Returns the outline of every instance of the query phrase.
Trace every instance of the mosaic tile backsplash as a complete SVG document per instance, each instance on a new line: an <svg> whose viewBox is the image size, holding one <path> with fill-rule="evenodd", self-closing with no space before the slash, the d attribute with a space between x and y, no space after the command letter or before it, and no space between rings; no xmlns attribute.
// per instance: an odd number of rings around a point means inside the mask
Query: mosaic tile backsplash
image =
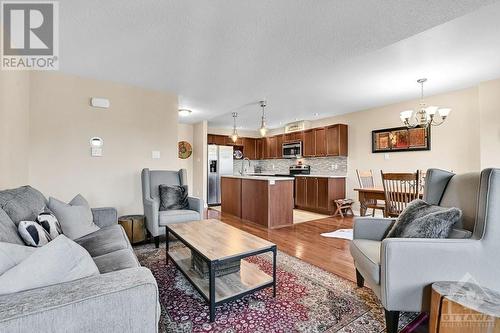
<svg viewBox="0 0 500 333"><path fill-rule="evenodd" d="M243 162L248 173L252 173L260 168L262 173L289 173L289 166L296 164L300 160L303 164L311 166L311 174L322 175L347 176L347 157L318 157L316 158L288 159L253 160L250 161L250 166L248 166L249 161L234 160L233 165L233 173L238 175L241 170Z"/></svg>

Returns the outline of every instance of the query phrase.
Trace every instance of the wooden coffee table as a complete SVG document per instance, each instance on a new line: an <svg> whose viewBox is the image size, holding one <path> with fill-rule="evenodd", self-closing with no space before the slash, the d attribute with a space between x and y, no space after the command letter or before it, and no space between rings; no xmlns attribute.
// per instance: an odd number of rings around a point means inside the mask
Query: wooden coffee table
<svg viewBox="0 0 500 333"><path fill-rule="evenodd" d="M210 321L213 322L215 318L215 307L220 304L240 298L250 293L269 287L273 287L273 296L276 296L276 264L277 246L272 243L216 220L203 220L183 223L171 224L166 226L167 245L167 263L170 258L179 269L210 305ZM241 260L240 271L218 277L215 274L218 266L228 262L272 251L273 256L273 272L271 277L255 265ZM191 251L195 251L207 264L209 269L209 278L204 278L191 267ZM171 234L186 246L170 251L169 244L169 234Z"/></svg>

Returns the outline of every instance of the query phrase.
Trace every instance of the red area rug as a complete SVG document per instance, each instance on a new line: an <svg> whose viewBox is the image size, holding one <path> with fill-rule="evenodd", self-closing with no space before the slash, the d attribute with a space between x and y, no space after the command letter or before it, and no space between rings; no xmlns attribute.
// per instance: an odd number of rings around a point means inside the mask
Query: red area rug
<svg viewBox="0 0 500 333"><path fill-rule="evenodd" d="M165 265L165 248L157 249L151 244L136 247L135 249L141 264L151 269L158 283L162 313L160 323L160 332L222 332L226 333L239 332L354 332L358 333L369 332L385 332L384 317L383 310L375 295L367 288L358 288L356 284L278 251L277 280L278 278L277 297L273 297L271 288L262 290L238 300L218 306L216 310L216 321L210 324L208 305L204 300L172 263ZM400 320L400 331L406 333L413 332L420 324L424 318L414 313L402 313ZM271 256L261 255L246 260L257 265L267 273L272 274Z"/></svg>

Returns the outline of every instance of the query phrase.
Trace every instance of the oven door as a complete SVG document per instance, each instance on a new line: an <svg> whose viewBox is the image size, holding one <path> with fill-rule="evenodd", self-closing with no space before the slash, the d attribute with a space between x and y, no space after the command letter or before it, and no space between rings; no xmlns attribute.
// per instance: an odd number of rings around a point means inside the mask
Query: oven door
<svg viewBox="0 0 500 333"><path fill-rule="evenodd" d="M282 157L285 158L300 158L302 155L302 144L300 141L299 143L287 144L283 144L282 147Z"/></svg>

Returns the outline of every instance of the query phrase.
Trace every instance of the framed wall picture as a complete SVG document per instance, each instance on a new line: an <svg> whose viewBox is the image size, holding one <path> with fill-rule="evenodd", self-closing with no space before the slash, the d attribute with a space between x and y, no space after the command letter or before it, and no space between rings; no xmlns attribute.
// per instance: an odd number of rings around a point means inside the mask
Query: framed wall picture
<svg viewBox="0 0 500 333"><path fill-rule="evenodd" d="M377 130L372 131L372 153L390 152L409 151L430 150L431 146L431 135L430 126L428 127L417 127L413 128L401 127Z"/></svg>

